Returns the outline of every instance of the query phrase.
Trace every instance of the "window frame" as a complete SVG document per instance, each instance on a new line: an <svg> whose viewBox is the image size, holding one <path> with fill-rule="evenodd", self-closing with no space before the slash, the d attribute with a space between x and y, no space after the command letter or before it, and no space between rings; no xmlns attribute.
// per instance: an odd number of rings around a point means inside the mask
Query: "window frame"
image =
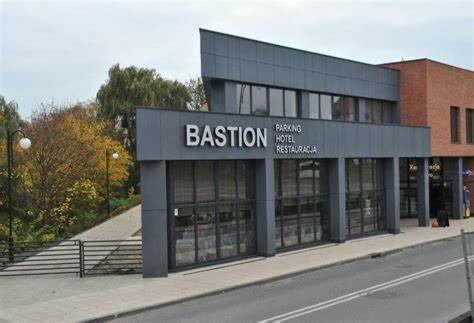
<svg viewBox="0 0 474 323"><path fill-rule="evenodd" d="M451 143L454 144L459 144L461 143L460 132L460 108L456 106L451 106L450 109L450 129Z"/></svg>
<svg viewBox="0 0 474 323"><path fill-rule="evenodd" d="M474 109L470 108L466 108L465 110L466 116L466 143L469 144L474 144Z"/></svg>

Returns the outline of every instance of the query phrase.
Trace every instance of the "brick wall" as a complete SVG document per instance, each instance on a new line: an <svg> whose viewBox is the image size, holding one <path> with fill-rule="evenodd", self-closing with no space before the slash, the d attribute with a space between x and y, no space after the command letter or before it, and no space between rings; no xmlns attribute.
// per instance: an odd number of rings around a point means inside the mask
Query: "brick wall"
<svg viewBox="0 0 474 323"><path fill-rule="evenodd" d="M386 64L386 66L400 70L400 88L401 122L405 124L427 126L431 127L431 142L432 156L474 156L474 144L466 144L466 129L465 112L466 108L474 108L474 72L440 63L425 59ZM460 108L460 121L459 125L461 144L451 144L450 125L450 106L456 106Z"/></svg>

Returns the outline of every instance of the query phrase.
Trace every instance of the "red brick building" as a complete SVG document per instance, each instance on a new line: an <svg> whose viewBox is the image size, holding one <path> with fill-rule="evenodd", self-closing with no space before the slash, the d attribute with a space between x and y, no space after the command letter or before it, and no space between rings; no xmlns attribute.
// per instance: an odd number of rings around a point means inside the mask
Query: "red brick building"
<svg viewBox="0 0 474 323"><path fill-rule="evenodd" d="M427 126L431 128L431 148L433 158L429 159L430 195L430 209L432 214L443 207L449 209L456 219L463 210L456 207L456 201L463 198L456 179L462 176L462 182L471 190L471 205L474 205L474 72L427 59L418 59L384 64L385 66L400 70L400 101L401 123L410 125ZM407 161L407 179L409 183L409 170L414 168L413 164L417 161ZM472 171L473 175L466 177L466 170ZM404 203L402 194L401 198L402 208ZM459 171L464 172L464 176L459 174ZM412 211L416 208L411 206ZM401 183L401 188L405 187Z"/></svg>

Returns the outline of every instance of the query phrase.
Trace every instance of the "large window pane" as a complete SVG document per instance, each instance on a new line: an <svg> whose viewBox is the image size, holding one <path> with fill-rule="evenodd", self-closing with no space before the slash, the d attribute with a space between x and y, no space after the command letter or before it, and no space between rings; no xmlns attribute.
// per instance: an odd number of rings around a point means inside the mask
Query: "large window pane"
<svg viewBox="0 0 474 323"><path fill-rule="evenodd" d="M240 227L239 231L240 237L240 250L241 254L251 254L256 251L256 247L255 218L252 204L240 204L239 207L239 223Z"/></svg>
<svg viewBox="0 0 474 323"><path fill-rule="evenodd" d="M345 120L348 121L355 121L357 120L356 115L356 99L355 99L351 97L345 97L344 100L344 106Z"/></svg>
<svg viewBox="0 0 474 323"><path fill-rule="evenodd" d="M297 105L296 92L294 91L289 90L285 90L285 116L288 117L297 117Z"/></svg>
<svg viewBox="0 0 474 323"><path fill-rule="evenodd" d="M315 93L309 93L309 118L315 119L319 119L320 118L319 107L319 95Z"/></svg>
<svg viewBox="0 0 474 323"><path fill-rule="evenodd" d="M269 90L269 97L270 103L269 101L270 111L270 115L275 116L284 116L283 92L283 90L279 89L271 88Z"/></svg>
<svg viewBox="0 0 474 323"><path fill-rule="evenodd" d="M370 190L374 189L373 180L373 170L372 159L362 159L362 186L363 190Z"/></svg>
<svg viewBox="0 0 474 323"><path fill-rule="evenodd" d="M266 115L268 114L267 107L267 89L266 87L256 86L252 86L252 114L261 115Z"/></svg>
<svg viewBox="0 0 474 323"><path fill-rule="evenodd" d="M196 209L197 221L197 228L198 250L198 262L205 262L217 259L216 229L216 220L214 207L202 207Z"/></svg>
<svg viewBox="0 0 474 323"><path fill-rule="evenodd" d="M457 107L451 107L450 109L450 113L451 133L451 142L454 143L458 143L460 142L459 137L459 108Z"/></svg>
<svg viewBox="0 0 474 323"><path fill-rule="evenodd" d="M283 199L283 240L284 246L290 246L298 244L298 212L297 199Z"/></svg>
<svg viewBox="0 0 474 323"><path fill-rule="evenodd" d="M348 190L351 191L360 191L360 171L359 173L360 165L360 160L358 159L347 159L346 164L347 169L346 172L348 184Z"/></svg>
<svg viewBox="0 0 474 323"><path fill-rule="evenodd" d="M297 191L296 170L296 160L281 160L281 182L282 187L281 188L283 197L293 196L297 195Z"/></svg>
<svg viewBox="0 0 474 323"><path fill-rule="evenodd" d="M299 169L300 192L300 195L310 195L314 194L313 185L314 180L313 179L314 174L313 176L314 161L312 160L301 160L303 161L298 161Z"/></svg>
<svg viewBox="0 0 474 323"><path fill-rule="evenodd" d="M332 109L332 105L331 96L329 95L320 95L321 120L322 119L332 119L332 112L331 114Z"/></svg>
<svg viewBox="0 0 474 323"><path fill-rule="evenodd" d="M300 226L301 230L301 243L310 242L315 240L315 206L313 197L309 197L300 199L300 206L301 214L300 218L301 222Z"/></svg>
<svg viewBox="0 0 474 323"><path fill-rule="evenodd" d="M192 203L194 198L193 193L193 182L192 161L178 161L173 163L175 181L174 182L174 187L175 203Z"/></svg>
<svg viewBox="0 0 474 323"><path fill-rule="evenodd" d="M329 228L329 202L328 195L318 195L316 198L316 211L315 218L316 228L315 230L316 240L326 239L328 234Z"/></svg>
<svg viewBox="0 0 474 323"><path fill-rule="evenodd" d="M346 201L348 228L350 236L351 235L357 234L362 232L361 211L361 193L352 193L347 195L347 203Z"/></svg>
<svg viewBox="0 0 474 323"><path fill-rule="evenodd" d="M195 230L193 208L180 208L176 210L178 215L175 218L175 232L176 266L180 266L195 263Z"/></svg>
<svg viewBox="0 0 474 323"><path fill-rule="evenodd" d="M333 96L332 107L332 119L337 120L344 120L345 113L344 112L344 101L342 97L337 96Z"/></svg>
<svg viewBox="0 0 474 323"><path fill-rule="evenodd" d="M232 161L218 161L217 164L217 171L218 191L220 200L235 200L236 196L235 175L235 163Z"/></svg>
<svg viewBox="0 0 474 323"><path fill-rule="evenodd" d="M377 229L377 206L375 198L373 193L363 193L362 198L363 208L362 213L363 211L363 232L369 232L373 231Z"/></svg>
<svg viewBox="0 0 474 323"><path fill-rule="evenodd" d="M378 100L372 100L372 118L373 118L372 122L375 123L382 123L382 102Z"/></svg>
<svg viewBox="0 0 474 323"><path fill-rule="evenodd" d="M237 255L237 222L235 212L235 207L232 203L227 205L222 205L218 207L219 220L220 232L220 254L221 258L232 257Z"/></svg>
<svg viewBox="0 0 474 323"><path fill-rule="evenodd" d="M246 84L242 84L238 83L236 87L237 101L237 108L240 114L250 114L250 86Z"/></svg>
<svg viewBox="0 0 474 323"><path fill-rule="evenodd" d="M196 188L196 192L197 202L206 202L215 200L215 187L213 165L213 161L195 161L195 171L196 183L195 181Z"/></svg>
<svg viewBox="0 0 474 323"><path fill-rule="evenodd" d="M386 123L392 123L392 118L393 104L392 102L384 101L382 105L383 113L383 122Z"/></svg>
<svg viewBox="0 0 474 323"><path fill-rule="evenodd" d="M253 164L251 161L238 160L236 161L237 165L237 173L238 195L238 199L242 200L243 199L255 199L255 180Z"/></svg>

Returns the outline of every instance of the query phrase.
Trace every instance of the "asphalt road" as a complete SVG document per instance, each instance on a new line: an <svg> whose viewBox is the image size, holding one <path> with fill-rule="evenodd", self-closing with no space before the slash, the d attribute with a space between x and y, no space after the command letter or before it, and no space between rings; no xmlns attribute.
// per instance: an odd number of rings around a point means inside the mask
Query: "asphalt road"
<svg viewBox="0 0 474 323"><path fill-rule="evenodd" d="M465 280L464 263L456 260L463 258L460 238L418 247L384 257L364 260L321 270L266 284L233 291L120 318L117 322L255 322L421 322L444 322L468 310L467 288Z"/></svg>

